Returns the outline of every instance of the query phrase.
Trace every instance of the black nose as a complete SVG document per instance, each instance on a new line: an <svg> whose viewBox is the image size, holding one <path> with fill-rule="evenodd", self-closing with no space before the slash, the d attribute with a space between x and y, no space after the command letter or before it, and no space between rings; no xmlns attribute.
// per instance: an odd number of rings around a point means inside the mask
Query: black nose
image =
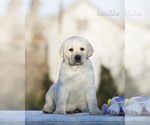
<svg viewBox="0 0 150 125"><path fill-rule="evenodd" d="M76 55L75 58L76 60L80 60L81 58L81 56L80 55Z"/></svg>

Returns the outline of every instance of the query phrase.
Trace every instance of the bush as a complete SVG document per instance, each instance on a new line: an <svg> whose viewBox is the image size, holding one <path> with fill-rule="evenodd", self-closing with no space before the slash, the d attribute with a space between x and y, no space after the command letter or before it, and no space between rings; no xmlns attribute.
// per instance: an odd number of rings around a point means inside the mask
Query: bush
<svg viewBox="0 0 150 125"><path fill-rule="evenodd" d="M117 88L114 83L114 81L109 69L102 65L101 64L101 68L100 72L101 70L100 77L101 79L98 87L97 94L97 100L98 106L101 110L102 105L103 105L105 102L106 104L108 99L113 97L117 92Z"/></svg>

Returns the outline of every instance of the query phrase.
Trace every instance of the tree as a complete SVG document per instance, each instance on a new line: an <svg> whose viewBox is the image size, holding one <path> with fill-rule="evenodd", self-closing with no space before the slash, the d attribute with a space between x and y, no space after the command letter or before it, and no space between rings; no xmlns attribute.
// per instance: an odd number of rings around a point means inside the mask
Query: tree
<svg viewBox="0 0 150 125"><path fill-rule="evenodd" d="M44 78L42 83L43 91L44 91L42 97L40 101L40 106L41 108L39 109L42 109L45 103L45 96L49 88L53 85L53 81L49 78L49 74L48 73L44 75Z"/></svg>
<svg viewBox="0 0 150 125"><path fill-rule="evenodd" d="M25 77L26 81L25 88L25 109L28 110L38 110L42 109L44 105L45 95L45 94L49 88L52 84L53 82L50 80L49 75L49 71L47 51L47 45L40 47L39 45L35 46L31 46L35 44L32 43L31 45L30 43L28 48L26 48L26 60L25 67L26 73Z"/></svg>
<svg viewBox="0 0 150 125"><path fill-rule="evenodd" d="M117 87L115 86L113 78L109 69L102 65L101 64L101 69L100 78L101 78L97 92L97 100L98 106L101 110L102 105L105 103L107 103L107 101L110 97L110 100L117 92Z"/></svg>
<svg viewBox="0 0 150 125"><path fill-rule="evenodd" d="M134 82L132 78L130 76L127 70L125 72L125 84L126 82L125 87L125 98L129 98L128 99L132 97L133 95L138 94L138 92L137 88L134 84Z"/></svg>

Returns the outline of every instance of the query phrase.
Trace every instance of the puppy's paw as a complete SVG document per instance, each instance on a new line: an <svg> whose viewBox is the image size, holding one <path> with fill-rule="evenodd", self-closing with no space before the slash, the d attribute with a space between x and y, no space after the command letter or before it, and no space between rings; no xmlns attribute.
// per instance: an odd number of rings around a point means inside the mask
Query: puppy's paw
<svg viewBox="0 0 150 125"><path fill-rule="evenodd" d="M64 111L56 111L52 114L55 114L66 115L66 112Z"/></svg>
<svg viewBox="0 0 150 125"><path fill-rule="evenodd" d="M49 109L43 108L42 112L43 110L43 113L48 114L52 114L53 112L53 111Z"/></svg>
<svg viewBox="0 0 150 125"><path fill-rule="evenodd" d="M93 110L95 111L91 111L90 114L91 115L104 115L103 111L99 110Z"/></svg>

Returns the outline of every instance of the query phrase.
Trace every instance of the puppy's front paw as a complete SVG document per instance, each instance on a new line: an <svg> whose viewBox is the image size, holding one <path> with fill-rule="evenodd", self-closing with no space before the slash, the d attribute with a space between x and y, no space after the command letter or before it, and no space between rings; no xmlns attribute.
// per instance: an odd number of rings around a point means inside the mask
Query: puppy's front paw
<svg viewBox="0 0 150 125"><path fill-rule="evenodd" d="M42 112L43 110L43 113L48 114L52 114L53 112L53 111L49 109L43 108Z"/></svg>
<svg viewBox="0 0 150 125"><path fill-rule="evenodd" d="M95 111L90 111L90 115L104 115L103 111L99 110L93 110Z"/></svg>
<svg viewBox="0 0 150 125"><path fill-rule="evenodd" d="M55 114L66 115L66 112L64 111L56 111L52 114Z"/></svg>

